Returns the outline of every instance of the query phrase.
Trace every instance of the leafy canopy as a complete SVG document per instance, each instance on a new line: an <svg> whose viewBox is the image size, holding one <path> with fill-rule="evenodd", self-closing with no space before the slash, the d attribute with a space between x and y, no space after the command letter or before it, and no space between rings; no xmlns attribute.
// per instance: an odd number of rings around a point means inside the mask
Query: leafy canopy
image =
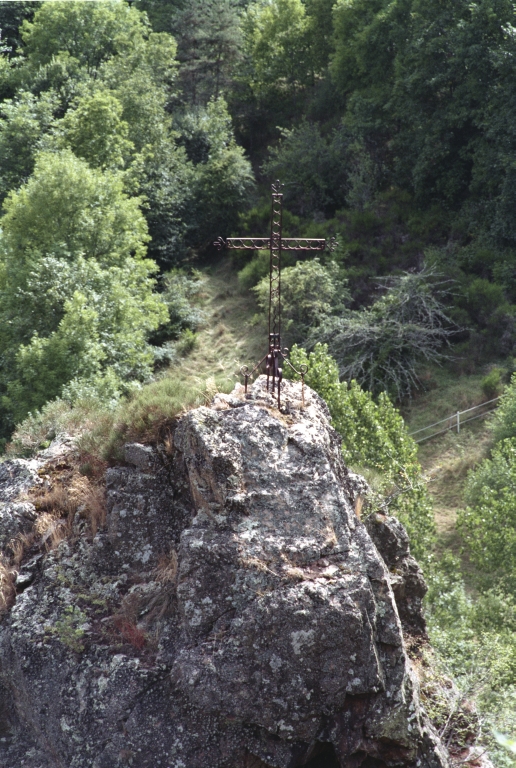
<svg viewBox="0 0 516 768"><path fill-rule="evenodd" d="M24 20L21 29L22 38L25 44L25 51L31 66L35 68L49 64L54 58L66 54L91 73L97 69L101 63L114 55L128 51L132 48L145 31L141 14L125 3L117 0L103 0L103 2L86 3L73 0L69 2L59 2L43 3L34 16L34 21Z"/></svg>
<svg viewBox="0 0 516 768"><path fill-rule="evenodd" d="M331 262L325 267L317 257L308 261L300 261L294 266L283 269L281 277L281 293L283 330L290 343L294 342L301 343L309 337L312 331L328 321L328 317L344 307L344 302L350 298L344 280L336 263ZM262 279L254 289L259 306L264 310L268 307L269 295L269 276Z"/></svg>
<svg viewBox="0 0 516 768"><path fill-rule="evenodd" d="M43 153L38 158L33 176L16 192L11 192L5 203L0 258L0 354L2 358L0 389L3 393L1 414L4 430L56 395L73 379L93 379L109 369L121 386L149 376L153 358L146 341L147 334L167 320L167 310L159 296L153 293L155 264L146 258L147 228L137 198L127 197L120 175L95 169L66 149L59 153Z"/></svg>

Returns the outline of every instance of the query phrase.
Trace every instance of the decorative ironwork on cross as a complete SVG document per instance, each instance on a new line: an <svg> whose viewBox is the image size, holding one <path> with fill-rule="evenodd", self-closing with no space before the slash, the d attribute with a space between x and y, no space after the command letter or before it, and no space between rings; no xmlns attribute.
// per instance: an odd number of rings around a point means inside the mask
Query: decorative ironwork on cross
<svg viewBox="0 0 516 768"><path fill-rule="evenodd" d="M244 250L270 250L270 267L269 278L270 282L268 316L268 351L251 371L247 366L242 366L241 373L244 378L246 394L249 379L264 363L267 377L267 390L277 394L277 404L280 409L281 403L280 388L283 372L280 362L282 361L301 377L303 406L304 406L304 377L308 369L303 364L298 371L288 358L289 350L281 347L281 259L282 251L322 251L328 248L331 252L337 245L335 238L328 241L324 239L286 238L282 237L282 218L283 196L281 190L284 185L277 181L271 185L271 228L269 237L218 238L213 245L220 250L224 248Z"/></svg>

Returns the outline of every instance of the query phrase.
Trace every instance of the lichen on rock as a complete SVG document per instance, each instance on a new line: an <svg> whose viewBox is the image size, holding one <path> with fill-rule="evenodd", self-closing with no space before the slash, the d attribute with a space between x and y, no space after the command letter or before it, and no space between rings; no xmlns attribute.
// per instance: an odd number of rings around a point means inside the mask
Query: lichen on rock
<svg viewBox="0 0 516 768"><path fill-rule="evenodd" d="M340 442L323 401L307 387L303 409L299 383L283 383L283 412L278 412L261 376L246 397L239 386L231 396L218 395L211 406L190 411L181 418L173 435L173 450L134 444L126 447L126 465L107 470L107 526L91 540L82 534L79 519L73 537L38 559L34 575L0 625L0 764L10 768L112 768L116 766L198 768L405 766L443 768L448 759L419 701L417 682L404 646L403 630L425 634L420 599L425 586L401 525L383 516L363 525L354 512L355 481L341 461Z"/></svg>

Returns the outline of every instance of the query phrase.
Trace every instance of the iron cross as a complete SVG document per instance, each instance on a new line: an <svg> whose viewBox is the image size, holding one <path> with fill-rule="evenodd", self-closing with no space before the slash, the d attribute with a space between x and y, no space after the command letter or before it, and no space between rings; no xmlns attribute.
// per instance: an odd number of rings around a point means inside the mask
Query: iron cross
<svg viewBox="0 0 516 768"><path fill-rule="evenodd" d="M282 211L283 203L282 184L277 180L272 185L270 237L230 238L224 239L220 236L214 244L219 250L223 248L245 250L270 250L270 262L269 279L270 283L268 315L268 351L250 372L248 366L243 366L240 371L244 378L246 394L249 379L264 363L267 377L267 390L277 394L277 404L280 409L280 388L283 372L280 362L284 361L301 377L304 406L304 376L308 369L303 364L298 371L288 359L289 350L281 347L281 251L322 251L328 246L331 251L336 247L335 238L331 239L329 243L324 239L282 238Z"/></svg>

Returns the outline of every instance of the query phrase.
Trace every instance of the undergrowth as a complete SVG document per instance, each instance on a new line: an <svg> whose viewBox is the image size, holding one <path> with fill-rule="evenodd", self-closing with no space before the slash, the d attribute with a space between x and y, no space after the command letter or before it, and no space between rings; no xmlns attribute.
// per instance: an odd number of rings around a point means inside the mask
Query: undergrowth
<svg viewBox="0 0 516 768"><path fill-rule="evenodd" d="M181 413L189 409L209 402L217 391L230 392L234 385L234 379L224 374L204 380L194 376L170 374L143 387L126 399L121 400L114 408L93 399L80 400L72 405L61 399L54 400L26 419L17 427L5 452L7 457L32 455L49 444L57 435L66 434L75 439L76 447L85 460L117 461L123 458L122 449L125 442L136 441L151 443L161 441L167 430Z"/></svg>

